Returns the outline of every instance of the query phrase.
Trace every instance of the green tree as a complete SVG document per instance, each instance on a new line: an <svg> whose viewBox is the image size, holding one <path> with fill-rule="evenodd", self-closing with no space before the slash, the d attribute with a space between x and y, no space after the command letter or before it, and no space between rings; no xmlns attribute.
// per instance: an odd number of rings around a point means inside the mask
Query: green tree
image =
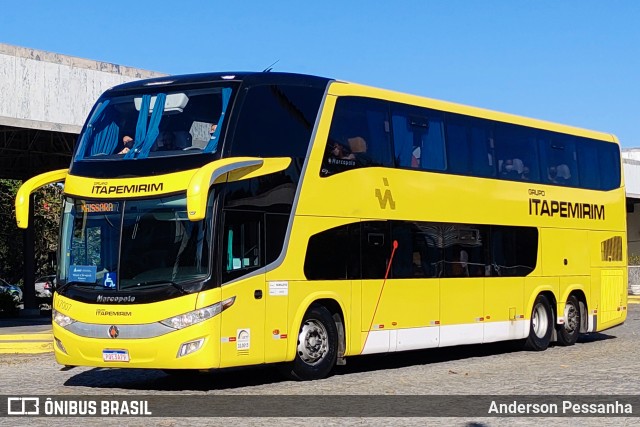
<svg viewBox="0 0 640 427"><path fill-rule="evenodd" d="M34 220L33 224L35 236L35 276L50 274L55 273L55 267L51 262L50 254L56 251L61 211L63 187L57 184L53 184L42 187L35 192L34 215ZM0 180L0 276L12 283L22 282L24 261L23 254L23 231L17 227L15 220L15 197L21 182L14 180Z"/></svg>

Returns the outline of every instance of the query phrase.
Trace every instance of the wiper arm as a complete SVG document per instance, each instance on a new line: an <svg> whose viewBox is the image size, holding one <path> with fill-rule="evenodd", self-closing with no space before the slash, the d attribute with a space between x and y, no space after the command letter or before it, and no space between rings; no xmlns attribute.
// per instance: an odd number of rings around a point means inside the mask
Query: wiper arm
<svg viewBox="0 0 640 427"><path fill-rule="evenodd" d="M156 280L154 281L146 281L137 283L136 286L158 285L161 284L168 284L175 288L176 289L182 294L187 294L188 292L180 285L172 281L168 280Z"/></svg>
<svg viewBox="0 0 640 427"><path fill-rule="evenodd" d="M77 281L68 281L61 285L56 285L55 290L57 292L61 293L65 291L68 288L75 286L80 285L84 287L96 286L100 286L99 284L93 283Z"/></svg>

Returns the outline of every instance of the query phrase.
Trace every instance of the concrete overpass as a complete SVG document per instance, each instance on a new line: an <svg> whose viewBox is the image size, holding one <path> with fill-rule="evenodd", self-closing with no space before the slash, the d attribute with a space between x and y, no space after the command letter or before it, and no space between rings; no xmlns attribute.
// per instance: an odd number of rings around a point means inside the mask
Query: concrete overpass
<svg viewBox="0 0 640 427"><path fill-rule="evenodd" d="M110 87L133 80L161 76L165 74L135 68L10 45L0 43L0 178L15 179L25 179L43 172L69 166L73 145L93 104L100 94Z"/></svg>

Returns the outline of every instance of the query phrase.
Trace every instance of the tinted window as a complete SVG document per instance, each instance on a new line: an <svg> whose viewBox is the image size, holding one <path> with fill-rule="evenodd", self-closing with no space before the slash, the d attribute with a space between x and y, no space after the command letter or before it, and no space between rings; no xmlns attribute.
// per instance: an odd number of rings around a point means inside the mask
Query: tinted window
<svg viewBox="0 0 640 427"><path fill-rule="evenodd" d="M535 268L537 259L538 235L537 229L532 227L519 227L491 226L491 232L492 240L491 244L492 250L492 275L497 276L525 276L532 272Z"/></svg>
<svg viewBox="0 0 640 427"><path fill-rule="evenodd" d="M218 139L226 130L225 116L235 95L235 88L225 84L205 88L198 86L187 87L165 92L153 92L150 88L143 90L103 97L95 107L80 137L74 160L127 160L189 155L203 152L216 153Z"/></svg>
<svg viewBox="0 0 640 427"><path fill-rule="evenodd" d="M576 147L576 138L568 135L548 132L542 132L540 141L541 153L541 168L542 172L541 181L544 183L574 186L578 185L578 175Z"/></svg>
<svg viewBox="0 0 640 427"><path fill-rule="evenodd" d="M227 281L245 274L255 267L266 265L276 260L282 251L292 205L295 194L296 184L292 181L290 168L286 171L250 179L233 182L225 184L225 195L223 203L225 214L224 218L225 240L221 243L226 249L221 254L224 274L223 281ZM252 248L252 243L246 239L258 239L256 243L260 244L260 256L259 260L246 255L246 248Z"/></svg>
<svg viewBox="0 0 640 427"><path fill-rule="evenodd" d="M365 98L343 97L337 100L321 171L321 177L360 167L375 166L393 166L390 141L390 130L388 112L388 104L384 102Z"/></svg>
<svg viewBox="0 0 640 427"><path fill-rule="evenodd" d="M442 270L443 258L438 229L432 223L427 223L392 221L392 240L398 242L398 246L394 257L392 270L394 278L440 277Z"/></svg>
<svg viewBox="0 0 640 427"><path fill-rule="evenodd" d="M274 213L290 213L296 189L296 184L288 170L285 171L249 179L227 183L225 184L226 192L224 204L225 208L229 208L251 210L256 210Z"/></svg>
<svg viewBox="0 0 640 427"><path fill-rule="evenodd" d="M522 127L504 123L497 123L495 127L495 153L497 158L498 176L503 179L539 182L539 172L537 146L535 135L530 128Z"/></svg>
<svg viewBox="0 0 640 427"><path fill-rule="evenodd" d="M598 147L599 171L601 179L600 188L604 190L611 190L620 186L621 177L620 152L617 144L607 144L601 143Z"/></svg>
<svg viewBox="0 0 640 427"><path fill-rule="evenodd" d="M446 131L448 171L452 173L485 177L495 176L493 129L492 122L455 114L446 113Z"/></svg>
<svg viewBox="0 0 640 427"><path fill-rule="evenodd" d="M587 139L583 139L576 144L577 160L577 165L579 172L580 186L586 188L606 190L614 189L620 187L620 152L617 144L607 143Z"/></svg>
<svg viewBox="0 0 640 427"><path fill-rule="evenodd" d="M576 147L577 157L577 164L581 187L593 189L601 189L600 180L598 150L598 145L594 141L584 140L579 142Z"/></svg>
<svg viewBox="0 0 640 427"><path fill-rule="evenodd" d="M326 230L311 237L307 250L304 269L306 277L311 280L323 280L356 279L360 277L364 279L384 279L391 256L394 240L397 244L389 277L393 279L451 277L483 277L488 276L523 277L531 273L536 267L538 247L538 233L537 228L428 222L394 221L368 221Z"/></svg>
<svg viewBox="0 0 640 427"><path fill-rule="evenodd" d="M308 280L330 280L351 279L360 278L359 266L360 254L360 224L351 224L330 229L315 235L310 238L305 259L304 272Z"/></svg>
<svg viewBox="0 0 640 427"><path fill-rule="evenodd" d="M265 217L265 242L266 260L265 264L268 264L276 260L279 256L282 250L288 224L289 215L277 214L266 214Z"/></svg>
<svg viewBox="0 0 640 427"><path fill-rule="evenodd" d="M391 252L391 243L389 237L389 222L363 222L362 227L361 259L362 279L384 279L386 272L387 264L390 258Z"/></svg>
<svg viewBox="0 0 640 427"><path fill-rule="evenodd" d="M312 131L323 95L323 89L300 86L267 85L253 87L249 89L242 103L240 115L237 122L229 156L288 157L301 158L306 155Z"/></svg>
<svg viewBox="0 0 640 427"><path fill-rule="evenodd" d="M258 212L235 211L230 210L225 212L224 216L223 251L223 282L235 278L264 265L262 232L263 228L263 215Z"/></svg>
<svg viewBox="0 0 640 427"><path fill-rule="evenodd" d="M443 171L447 168L446 164L443 113L427 109L397 104L393 104L392 111L393 133L396 165L400 167L414 168Z"/></svg>
<svg viewBox="0 0 640 427"><path fill-rule="evenodd" d="M496 177L501 179L607 190L620 187L620 150L616 144L501 122L407 105L353 97L338 98L321 172L324 176L367 165L390 166L389 150L389 133L393 144L393 163L396 167L445 172L462 175L484 177ZM388 107L391 112L390 122L386 111Z"/></svg>

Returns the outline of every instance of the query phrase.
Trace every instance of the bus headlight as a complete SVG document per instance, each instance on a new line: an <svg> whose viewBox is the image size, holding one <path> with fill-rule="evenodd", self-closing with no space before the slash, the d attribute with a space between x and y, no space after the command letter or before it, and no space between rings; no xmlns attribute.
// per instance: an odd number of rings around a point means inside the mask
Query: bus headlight
<svg viewBox="0 0 640 427"><path fill-rule="evenodd" d="M55 323L64 328L69 325L76 322L76 320L54 309L52 311L52 318Z"/></svg>
<svg viewBox="0 0 640 427"><path fill-rule="evenodd" d="M176 316L160 321L160 323L175 329L181 329L207 320L217 315L235 303L235 296L225 300L203 308Z"/></svg>

